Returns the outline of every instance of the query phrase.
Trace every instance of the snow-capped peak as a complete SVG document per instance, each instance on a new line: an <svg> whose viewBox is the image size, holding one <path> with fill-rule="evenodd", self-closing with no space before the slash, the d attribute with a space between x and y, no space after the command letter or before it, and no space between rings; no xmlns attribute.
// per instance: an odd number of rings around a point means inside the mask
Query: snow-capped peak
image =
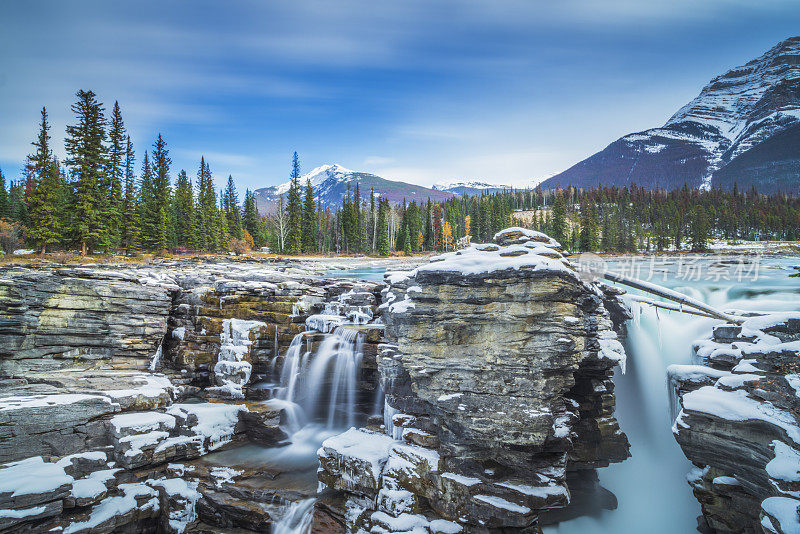
<svg viewBox="0 0 800 534"><path fill-rule="evenodd" d="M334 178L340 181L346 180L348 176L355 172L337 164L324 164L313 169L299 178L299 182L301 186L305 185L307 180L310 180L313 187L317 187L330 178ZM288 181L276 187L275 193L281 195L289 191L291 183L292 182Z"/></svg>
<svg viewBox="0 0 800 534"><path fill-rule="evenodd" d="M486 189L495 189L510 188L510 186L498 184L493 184L477 181L443 181L433 185L432 189L443 191L448 191L455 188Z"/></svg>

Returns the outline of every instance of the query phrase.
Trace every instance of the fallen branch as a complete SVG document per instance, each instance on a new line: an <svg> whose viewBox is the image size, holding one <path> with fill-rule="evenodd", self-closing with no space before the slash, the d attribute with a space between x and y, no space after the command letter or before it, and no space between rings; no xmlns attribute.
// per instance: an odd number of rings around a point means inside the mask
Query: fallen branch
<svg viewBox="0 0 800 534"><path fill-rule="evenodd" d="M740 324L744 322L744 318L727 314L702 302L680 293L658 285L643 281L626 277L612 273L607 272L602 274L605 279L625 285L678 303L683 306L687 306L704 312L707 316L735 324ZM675 311L686 311L680 308Z"/></svg>
<svg viewBox="0 0 800 534"><path fill-rule="evenodd" d="M652 307L688 314L715 319L719 318L715 316L702 311L689 308L683 308L675 304L656 301L648 297L636 295L631 295L629 294L627 298L632 301L652 306Z"/></svg>

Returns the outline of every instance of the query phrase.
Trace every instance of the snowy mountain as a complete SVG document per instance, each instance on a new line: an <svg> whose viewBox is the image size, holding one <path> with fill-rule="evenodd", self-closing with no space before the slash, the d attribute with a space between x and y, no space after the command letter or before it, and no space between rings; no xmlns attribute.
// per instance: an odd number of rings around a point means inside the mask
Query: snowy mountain
<svg viewBox="0 0 800 534"><path fill-rule="evenodd" d="M388 180L372 174L353 171L336 164L329 164L315 168L300 178L301 185L305 186L307 180L311 181L316 196L320 198L323 205L332 209L338 207L349 191L351 195L358 182L361 196L369 199L370 191L374 190L376 196L383 196L393 203L400 203L404 200L422 202L428 199L438 201L453 197L453 193L402 182ZM276 186L258 189L254 192L259 212L263 214L273 213L277 207L279 198L288 192L291 183L287 182Z"/></svg>
<svg viewBox="0 0 800 534"><path fill-rule="evenodd" d="M474 181L457 181L455 182L442 182L438 183L433 186L434 190L449 192L459 196L473 196L480 195L484 193L490 193L499 192L511 189L511 186Z"/></svg>
<svg viewBox="0 0 800 534"><path fill-rule="evenodd" d="M599 152L543 183L542 187L590 187L598 184L623 186L634 184L650 188L675 188L686 183L690 186L731 188L736 181L741 189L755 185L758 190L765 193L780 191L800 193L800 153L797 149L800 124L800 37L792 37L778 44L760 57L715 78L705 86L697 97L675 113L664 126L624 136Z"/></svg>

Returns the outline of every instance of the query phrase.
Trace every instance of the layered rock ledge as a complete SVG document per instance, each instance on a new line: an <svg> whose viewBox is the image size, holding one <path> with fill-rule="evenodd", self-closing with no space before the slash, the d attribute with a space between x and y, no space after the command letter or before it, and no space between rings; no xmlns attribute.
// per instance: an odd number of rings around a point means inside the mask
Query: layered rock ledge
<svg viewBox="0 0 800 534"><path fill-rule="evenodd" d="M494 236L497 244L479 245L433 258L430 263L408 272L387 273L383 307L387 338L378 359L381 383L386 394L383 429L352 429L325 442L320 450L319 480L347 498L344 520L350 532L461 532L540 531L540 525L599 508L614 508L616 499L598 485L595 469L629 457L629 446L614 417L613 368L626 362L618 334L627 315L615 292L604 285L583 281L564 257L558 243L539 233L513 227Z"/></svg>
<svg viewBox="0 0 800 534"><path fill-rule="evenodd" d="M169 262L138 265L0 267L0 532L108 533L113 532L228 532L269 530L293 503L314 494L316 479L307 491L292 467L263 469L233 465L214 456L250 443L260 446L286 445L283 409L260 402L274 391L262 382L279 372L292 340L310 324L324 326L347 321L361 323L378 316L381 284L323 278L324 265L308 265L291 261L254 261L213 260ZM364 353L359 392L362 411L369 412L376 394L376 355L381 329L363 327ZM307 335L308 348L317 345L323 334Z"/></svg>
<svg viewBox="0 0 800 534"><path fill-rule="evenodd" d="M702 515L698 520L700 531L712 533L787 534L800 532L800 361L800 312L763 315L749 318L741 325L726 324L715 327L711 338L700 340L694 345L700 364L672 366L668 369L670 385L676 397L678 413L672 431L685 455L696 467L688 476L689 485L701 505Z"/></svg>

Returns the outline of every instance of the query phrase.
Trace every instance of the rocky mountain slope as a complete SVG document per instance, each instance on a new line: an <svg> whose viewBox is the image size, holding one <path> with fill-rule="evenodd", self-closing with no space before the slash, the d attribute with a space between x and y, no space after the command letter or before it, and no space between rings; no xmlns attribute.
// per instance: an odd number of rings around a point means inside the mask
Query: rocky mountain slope
<svg viewBox="0 0 800 534"><path fill-rule="evenodd" d="M425 201L429 198L434 201L440 201L455 196L452 192L433 189L403 182L388 180L373 174L353 171L336 164L316 167L301 177L300 182L304 186L309 179L323 205L333 209L340 206L348 191L353 192L356 182L359 184L360 192L363 198L369 198L370 190L374 190L376 196L383 196L393 203L417 201ZM279 185L255 190L257 207L261 214L271 214L277 209L279 198L289 191L289 182Z"/></svg>
<svg viewBox="0 0 800 534"><path fill-rule="evenodd" d="M800 154L797 150L800 122L800 37L792 37L781 42L760 57L718 76L702 89L700 94L671 117L664 126L627 135L611 143L608 147L544 182L542 187L590 187L599 184L624 186L634 184L650 188L677 188L685 183L694 187L717 187L730 188L736 181L740 189L752 186L765 193L779 191L800 193Z"/></svg>

